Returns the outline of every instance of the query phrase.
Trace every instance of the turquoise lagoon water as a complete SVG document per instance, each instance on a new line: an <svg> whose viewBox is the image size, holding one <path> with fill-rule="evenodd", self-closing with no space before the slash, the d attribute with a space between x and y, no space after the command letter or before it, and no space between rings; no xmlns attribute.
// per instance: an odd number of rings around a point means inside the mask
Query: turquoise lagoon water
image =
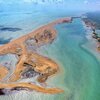
<svg viewBox="0 0 100 100"><path fill-rule="evenodd" d="M56 26L56 28L58 31L58 36L53 45L42 48L44 54L48 55L48 57L52 58L56 61L63 67L64 73L63 75L59 76L58 77L55 83L56 84L59 86L58 83L61 84L63 84L64 87L63 87L66 92L66 93L61 96L62 95L58 95L58 100L98 100L100 99L99 94L100 94L99 90L100 86L99 84L100 80L99 78L100 72L99 62L95 57L94 55L93 55L88 51L84 48L83 47L87 42L91 42L85 38L85 34L86 32L83 27L81 20L77 19L78 20L74 20L74 22L70 24L63 24ZM55 99L57 97L56 95ZM89 48L88 49L89 51Z"/></svg>
<svg viewBox="0 0 100 100"><path fill-rule="evenodd" d="M90 52L88 47L84 48L82 47L87 43L91 43L85 38L86 32L80 19L76 19L71 23L61 24L54 27L56 28L58 33L57 37L53 43L44 47L40 48L41 53L48 57L49 57L58 63L60 68L60 73L51 78L47 81L49 85L63 89L65 91L64 93L52 95L40 93L34 91L32 92L22 91L12 95L6 96L0 96L0 100L100 100L100 77L99 79L100 73L100 61L91 53ZM6 31L0 31L0 38L8 39L9 38L15 39L30 32L35 29L41 26L42 25L46 24L51 21L58 18L63 17L75 15L75 13L67 13L67 12L59 14L60 13L44 13L40 11L36 12L27 13L19 12L14 13L16 12L9 13L9 12L5 14L4 13L0 13L1 17L0 18L0 25L6 27L15 27L23 29L21 30L16 32Z"/></svg>

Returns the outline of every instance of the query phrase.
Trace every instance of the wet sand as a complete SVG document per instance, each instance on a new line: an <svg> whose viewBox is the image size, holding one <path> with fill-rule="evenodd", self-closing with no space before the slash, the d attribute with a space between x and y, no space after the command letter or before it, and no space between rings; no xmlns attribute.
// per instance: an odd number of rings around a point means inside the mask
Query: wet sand
<svg viewBox="0 0 100 100"><path fill-rule="evenodd" d="M8 73L8 69L5 67L1 65L0 66L0 81L2 81L2 80Z"/></svg>

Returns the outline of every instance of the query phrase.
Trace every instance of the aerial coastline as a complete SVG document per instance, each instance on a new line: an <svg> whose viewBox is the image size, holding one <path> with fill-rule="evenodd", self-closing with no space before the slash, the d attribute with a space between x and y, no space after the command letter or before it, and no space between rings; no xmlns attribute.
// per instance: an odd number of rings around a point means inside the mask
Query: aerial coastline
<svg viewBox="0 0 100 100"><path fill-rule="evenodd" d="M91 29L91 33L93 33L91 35L94 40L96 40L96 46L98 51L100 51L100 37L98 33L99 32L95 32L100 29L100 25L98 19L99 18L95 18L95 13L97 12L92 12L94 13L86 13L85 18L83 17L82 19L86 26L86 27ZM98 11L97 13L97 17L99 17ZM97 19L97 20L96 21L96 19Z"/></svg>
<svg viewBox="0 0 100 100"><path fill-rule="evenodd" d="M0 74L0 88L2 89L10 88L10 89L19 87L20 88L27 88L33 90L39 91L40 92L53 94L58 93L60 93L64 91L58 88L46 88L41 86L35 85L37 84L25 83L16 83L19 79L24 78L30 77L31 75L29 74L29 70L32 75L34 72L37 77L37 81L40 83L45 83L48 78L52 75L56 74L57 73L59 69L59 65L51 59L50 59L46 57L42 56L36 52L37 48L41 47L42 46L50 43L53 42L57 35L57 31L54 28L55 25L58 24L64 23L68 23L72 22L72 18L70 17L66 18L62 18L54 21L46 25L45 25L30 33L15 40L11 41L11 42L0 47L0 56L3 55L1 56L8 54L12 54L16 55L18 60L16 66L15 70L9 78L3 82L2 83L3 78L10 72L4 67L6 66L0 65L2 66L2 70ZM33 75L32 76L33 78Z"/></svg>

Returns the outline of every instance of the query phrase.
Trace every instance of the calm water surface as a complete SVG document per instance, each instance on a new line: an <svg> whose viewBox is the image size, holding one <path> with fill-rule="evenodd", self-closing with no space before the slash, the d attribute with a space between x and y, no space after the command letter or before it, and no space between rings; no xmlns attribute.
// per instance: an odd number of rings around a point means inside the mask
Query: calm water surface
<svg viewBox="0 0 100 100"><path fill-rule="evenodd" d="M61 70L60 73L55 76L49 80L48 81L49 85L58 87L63 89L65 92L61 94L52 95L33 92L22 91L12 95L6 96L2 96L1 95L0 100L100 100L100 87L99 82L100 84L100 77L99 79L100 73L100 64L99 59L98 59L91 53L90 52L88 47L84 48L85 44L91 42L86 39L85 34L86 36L86 32L80 19L76 19L72 22L74 23L65 24L61 24L54 27L56 28L58 33L57 37L54 42L50 45L45 46L41 48L40 47L41 53L57 62L59 65ZM21 28L21 30L19 31L14 32L8 31L0 31L0 38L8 39L9 38L15 39L30 32L34 29L38 28L38 27L51 21L57 18L75 15L72 13L62 12L61 14L55 13L54 12L49 14L41 12L42 11L38 11L34 13L8 13L6 15L2 13L0 13L1 14L0 21L0 28L2 27L6 27ZM13 19L13 20L10 19L14 18Z"/></svg>

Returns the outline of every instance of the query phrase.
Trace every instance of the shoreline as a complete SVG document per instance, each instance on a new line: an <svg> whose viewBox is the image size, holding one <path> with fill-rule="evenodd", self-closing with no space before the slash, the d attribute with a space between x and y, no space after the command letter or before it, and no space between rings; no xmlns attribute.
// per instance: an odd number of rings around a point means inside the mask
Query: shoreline
<svg viewBox="0 0 100 100"><path fill-rule="evenodd" d="M99 38L98 33L96 33L97 28L96 27L95 23L91 21L88 20L90 19L83 19L85 18L82 19L84 23L86 28L90 28L91 30L91 38L95 40L93 41L96 41L96 47L99 52L100 50L100 36Z"/></svg>
<svg viewBox="0 0 100 100"><path fill-rule="evenodd" d="M54 28L55 25L58 24L64 23L68 23L72 21L72 18L70 17L66 18L64 18L58 19L48 24L43 26L28 34L10 42L10 43L4 45L0 47L0 55L4 55L8 54L8 53L17 55L19 59L18 60L17 65L16 63L16 68L14 72L10 78L9 76L9 80L6 85L5 83L0 84L0 88L14 88L18 86L23 87L27 87L27 88L45 93L55 94L56 93L60 93L64 91L60 89L52 88L48 89L40 87L36 85L31 84L31 85L28 83L18 83L14 84L13 82L15 82L22 78L23 71L27 77L28 74L29 77L29 73L27 74L26 73L28 72L24 72L27 68L27 70L31 69L31 72L34 73L38 73L39 77L38 76L37 80L39 83L43 83L51 76L57 73L59 68L59 67L56 62L46 57L40 55L36 53L36 49L42 46L43 45L51 43L56 38L57 32Z"/></svg>

